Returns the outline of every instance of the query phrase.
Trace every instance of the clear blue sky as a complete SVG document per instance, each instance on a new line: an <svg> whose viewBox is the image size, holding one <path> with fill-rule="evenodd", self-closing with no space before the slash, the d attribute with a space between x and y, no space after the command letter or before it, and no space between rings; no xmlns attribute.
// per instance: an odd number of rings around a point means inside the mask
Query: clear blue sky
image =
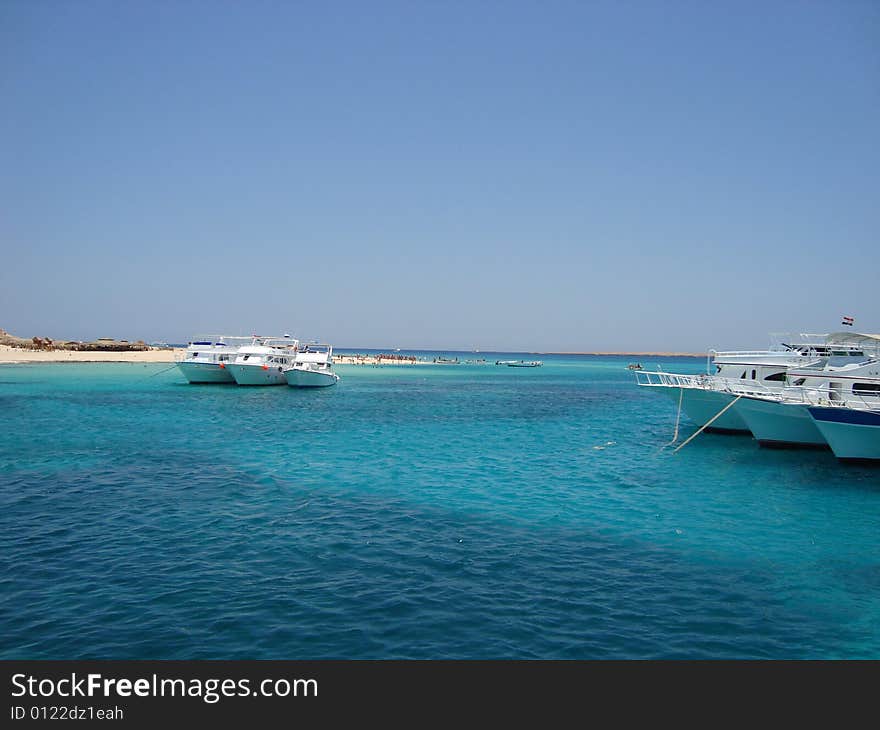
<svg viewBox="0 0 880 730"><path fill-rule="evenodd" d="M351 346L534 350L685 350L764 345L769 332L838 330L841 314L856 316L856 330L880 331L878 290L880 211L880 3L842 0L782 2L226 2L3 0L0 17L0 326L17 334L80 338L107 336L181 341L198 332L289 332Z"/></svg>

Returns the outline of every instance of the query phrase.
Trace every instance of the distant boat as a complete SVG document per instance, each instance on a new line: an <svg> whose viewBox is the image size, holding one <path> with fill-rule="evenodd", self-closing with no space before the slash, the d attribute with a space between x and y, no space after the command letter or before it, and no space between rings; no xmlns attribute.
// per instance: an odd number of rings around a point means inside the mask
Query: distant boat
<svg viewBox="0 0 880 730"><path fill-rule="evenodd" d="M631 363L626 367L630 370L642 370L643 366L639 363Z"/></svg>
<svg viewBox="0 0 880 730"><path fill-rule="evenodd" d="M522 360L518 361L507 361L505 364L510 367L539 367L543 365L543 361L527 361Z"/></svg>
<svg viewBox="0 0 880 730"><path fill-rule="evenodd" d="M448 358L441 356L435 359L434 362L438 364L459 364L459 358Z"/></svg>
<svg viewBox="0 0 880 730"><path fill-rule="evenodd" d="M334 385L340 380L339 376L332 371L332 346L323 344L307 344L297 354L292 366L283 371L288 384L293 387L325 387Z"/></svg>

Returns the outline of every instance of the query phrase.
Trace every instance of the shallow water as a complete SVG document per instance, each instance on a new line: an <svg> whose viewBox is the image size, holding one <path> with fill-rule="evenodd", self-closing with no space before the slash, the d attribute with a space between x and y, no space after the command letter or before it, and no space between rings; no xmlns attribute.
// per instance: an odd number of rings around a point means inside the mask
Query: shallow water
<svg viewBox="0 0 880 730"><path fill-rule="evenodd" d="M0 366L0 588L0 658L807 658L880 656L880 468L840 465L830 453L767 451L747 437L702 434L675 456L662 447L673 437L675 402L639 388L621 358L543 356L541 369L464 365L384 367L339 366L340 385L324 391L189 385L168 365L89 364ZM706 366L701 360L665 358L662 365L688 373ZM680 441L696 429L683 419Z"/></svg>

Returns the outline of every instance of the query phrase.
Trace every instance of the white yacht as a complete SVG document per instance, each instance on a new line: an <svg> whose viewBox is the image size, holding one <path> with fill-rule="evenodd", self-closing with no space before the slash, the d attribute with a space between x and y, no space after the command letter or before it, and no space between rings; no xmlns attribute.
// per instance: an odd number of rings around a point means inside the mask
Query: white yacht
<svg viewBox="0 0 880 730"><path fill-rule="evenodd" d="M859 404L853 400L843 403L838 402L820 406L810 406L808 410L816 425L837 458L843 460L880 460L880 378L872 384L873 392L864 387L862 398L877 401L870 404Z"/></svg>
<svg viewBox="0 0 880 730"><path fill-rule="evenodd" d="M709 351L709 361L706 374L696 375L646 371L634 371L639 386L659 389L670 397L691 420L710 431L734 433L751 433L748 425L736 408L731 406L738 396L753 392L776 393L786 387L786 374L793 367L822 367L830 362L841 363L865 358L864 347L857 343L851 345L852 333L843 332L825 335L800 335L793 337L779 337L779 344L764 351Z"/></svg>
<svg viewBox="0 0 880 730"><path fill-rule="evenodd" d="M810 406L834 405L868 407L873 403L879 406L880 386L880 359L869 359L859 363L851 363L839 366L829 365L822 369L790 369L787 374L787 387L775 393L757 391L742 394L733 408L744 420L754 436L762 446L828 448L828 442L809 410Z"/></svg>
<svg viewBox="0 0 880 730"><path fill-rule="evenodd" d="M287 382L283 371L292 365L295 359L298 347L298 340L285 337L256 337L254 343L240 348L234 361L226 366L238 385L282 385Z"/></svg>
<svg viewBox="0 0 880 730"><path fill-rule="evenodd" d="M335 385L340 379L338 375L332 371L333 360L332 355L332 346L324 344L306 344L301 347L296 354L295 360L289 368L284 370L284 374L289 385L295 387L325 387Z"/></svg>
<svg viewBox="0 0 880 730"><path fill-rule="evenodd" d="M227 366L234 360L240 347L248 343L252 342L252 338L244 337L220 336L208 336L195 339L188 344L183 360L177 362L177 366L190 384L218 383L234 383L235 381Z"/></svg>

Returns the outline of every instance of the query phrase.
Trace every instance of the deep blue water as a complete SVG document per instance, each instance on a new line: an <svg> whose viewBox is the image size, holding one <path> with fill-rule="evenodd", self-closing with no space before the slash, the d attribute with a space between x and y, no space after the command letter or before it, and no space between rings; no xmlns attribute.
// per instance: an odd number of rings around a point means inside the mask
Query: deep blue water
<svg viewBox="0 0 880 730"><path fill-rule="evenodd" d="M0 658L880 658L880 469L839 465L830 453L766 451L745 437L703 434L675 456L662 446L672 438L676 406L669 398L637 388L623 358L542 356L544 368L528 369L485 366L336 367L343 379L336 388L311 392L282 387L191 386L166 365L40 365L0 366ZM667 358L663 365L696 373L703 361ZM695 430L683 420L681 440Z"/></svg>

